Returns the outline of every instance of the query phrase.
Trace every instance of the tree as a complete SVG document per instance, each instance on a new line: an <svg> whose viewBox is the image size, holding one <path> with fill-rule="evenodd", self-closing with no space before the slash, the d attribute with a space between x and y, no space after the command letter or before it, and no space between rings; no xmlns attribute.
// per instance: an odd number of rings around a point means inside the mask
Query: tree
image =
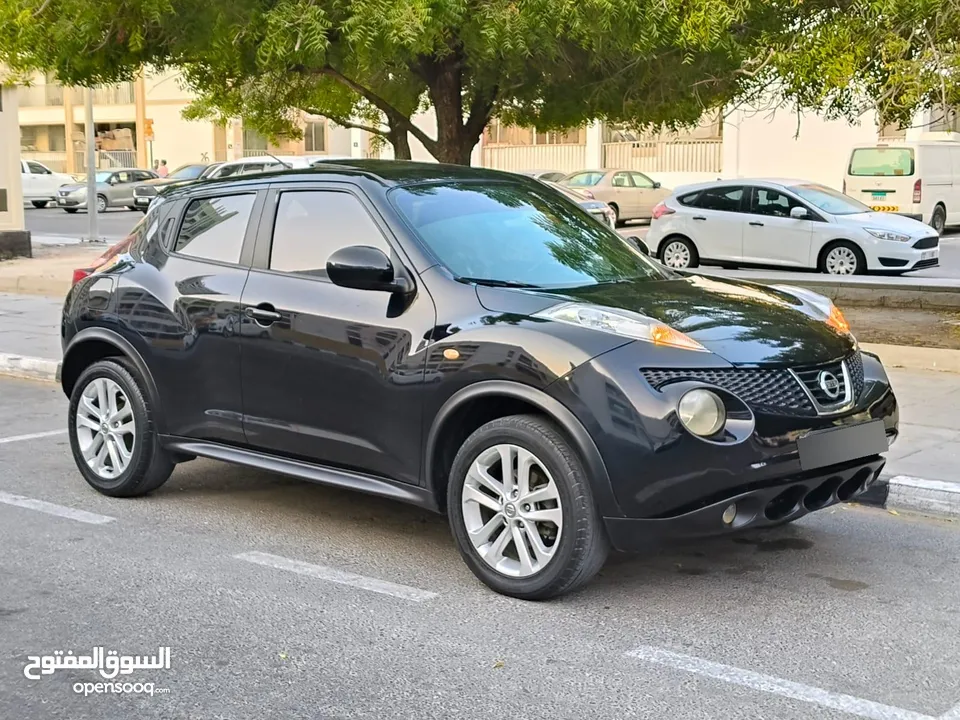
<svg viewBox="0 0 960 720"><path fill-rule="evenodd" d="M574 127L595 119L638 126L676 126L695 123L703 112L763 91L830 115L856 118L865 107L877 106L885 119L908 119L915 108L959 101L957 44L960 39L958 0L533 0L102 0L6 0L0 6L0 58L15 71L52 70L67 84L96 84L128 79L144 65L181 68L202 99L196 111L221 116L237 112L268 131L288 129L294 110L311 110L348 125L363 125L403 146L407 134L415 136L437 160L464 164L491 117L549 130ZM429 106L438 127L435 138L413 123L413 114Z"/></svg>

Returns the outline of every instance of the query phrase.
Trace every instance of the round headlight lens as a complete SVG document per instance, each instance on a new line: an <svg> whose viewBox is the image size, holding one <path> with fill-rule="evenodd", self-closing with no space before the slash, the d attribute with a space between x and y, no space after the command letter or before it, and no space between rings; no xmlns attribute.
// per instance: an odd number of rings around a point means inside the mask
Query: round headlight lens
<svg viewBox="0 0 960 720"><path fill-rule="evenodd" d="M683 395L678 404L678 415L682 423L691 433L703 437L709 437L715 435L723 426L725 422L725 410L722 402L716 394L704 389L694 389Z"/></svg>

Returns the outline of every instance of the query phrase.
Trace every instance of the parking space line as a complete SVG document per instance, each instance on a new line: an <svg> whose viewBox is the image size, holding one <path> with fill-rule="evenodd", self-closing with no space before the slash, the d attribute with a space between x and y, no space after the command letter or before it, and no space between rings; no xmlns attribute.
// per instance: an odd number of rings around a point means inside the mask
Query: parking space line
<svg viewBox="0 0 960 720"><path fill-rule="evenodd" d="M55 504L44 501L0 491L0 503L28 509L89 524L99 525L115 521L115 518Z"/></svg>
<svg viewBox="0 0 960 720"><path fill-rule="evenodd" d="M0 444L11 443L36 439L64 434L68 431L65 428L64 429L49 431L0 438Z"/></svg>
<svg viewBox="0 0 960 720"><path fill-rule="evenodd" d="M688 672L760 691L798 700L873 720L948 720L952 717L950 713L938 718L844 694L830 692L822 689L718 663L652 646L641 646L625 655L648 662Z"/></svg>
<svg viewBox="0 0 960 720"><path fill-rule="evenodd" d="M266 553L253 551L243 553L233 556L238 559L276 569L283 570L335 583L417 602L435 598L439 594L420 589L338 570L333 568L312 564Z"/></svg>

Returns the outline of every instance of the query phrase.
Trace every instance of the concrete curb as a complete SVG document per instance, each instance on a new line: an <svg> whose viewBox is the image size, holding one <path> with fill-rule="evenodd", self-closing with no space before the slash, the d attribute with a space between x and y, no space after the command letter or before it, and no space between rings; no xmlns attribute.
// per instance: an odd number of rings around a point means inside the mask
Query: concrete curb
<svg viewBox="0 0 960 720"><path fill-rule="evenodd" d="M41 358L4 353L0 353L0 375L50 382L58 382L59 361Z"/></svg>
<svg viewBox="0 0 960 720"><path fill-rule="evenodd" d="M856 500L860 503L897 511L901 510L950 519L960 519L960 483L955 483L924 479L901 475L882 477Z"/></svg>
<svg viewBox="0 0 960 720"><path fill-rule="evenodd" d="M960 350L866 343L861 343L861 349L878 355L886 368L934 371L960 373Z"/></svg>

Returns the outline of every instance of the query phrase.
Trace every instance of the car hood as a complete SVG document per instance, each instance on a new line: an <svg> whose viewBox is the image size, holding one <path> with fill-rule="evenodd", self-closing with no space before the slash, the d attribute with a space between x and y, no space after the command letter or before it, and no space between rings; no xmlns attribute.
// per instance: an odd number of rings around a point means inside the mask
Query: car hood
<svg viewBox="0 0 960 720"><path fill-rule="evenodd" d="M800 366L823 363L846 356L855 348L855 341L850 335L841 335L825 323L822 313L802 298L789 292L747 282L717 279L705 276L690 275L673 280L627 282L553 291L526 291L500 288L478 287L479 301L490 310L533 314L561 302L573 301L632 311L667 324L693 338L707 349L731 363L739 365Z"/></svg>
<svg viewBox="0 0 960 720"><path fill-rule="evenodd" d="M891 213L873 212L866 212L847 215L837 216L839 222L846 224L852 224L862 227L869 227L893 231L917 237L924 237L937 234L932 228L924 223L904 216Z"/></svg>
<svg viewBox="0 0 960 720"><path fill-rule="evenodd" d="M79 190L86 190L88 184L84 183L77 183L73 182L66 184L62 185L58 188L61 190L66 190L72 192ZM96 183L96 188L101 189L107 187L106 183Z"/></svg>
<svg viewBox="0 0 960 720"><path fill-rule="evenodd" d="M167 177L163 178L156 178L136 183L137 186L142 186L146 185L151 186L163 186L173 184L179 182L187 182L192 181L182 178L174 178Z"/></svg>

